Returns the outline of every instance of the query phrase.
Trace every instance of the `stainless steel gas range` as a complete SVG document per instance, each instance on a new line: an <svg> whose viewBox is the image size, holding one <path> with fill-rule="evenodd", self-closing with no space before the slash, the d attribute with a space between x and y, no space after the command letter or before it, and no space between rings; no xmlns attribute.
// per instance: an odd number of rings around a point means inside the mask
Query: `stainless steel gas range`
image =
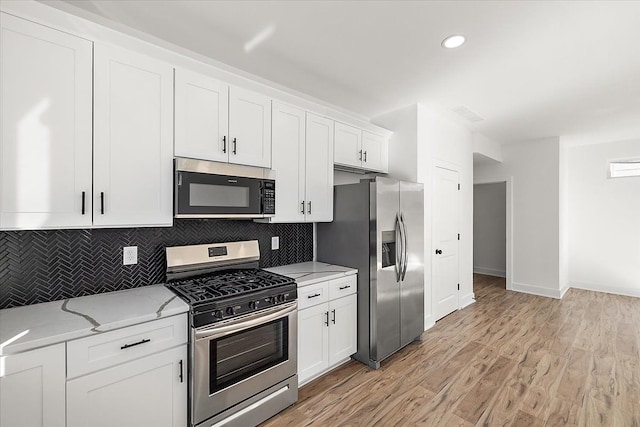
<svg viewBox="0 0 640 427"><path fill-rule="evenodd" d="M246 426L256 425L297 401L297 301L296 282L289 278L258 269L259 249L257 241L247 241L166 248L167 266L167 286L190 305L189 399L190 403L189 425L193 427Z"/></svg>

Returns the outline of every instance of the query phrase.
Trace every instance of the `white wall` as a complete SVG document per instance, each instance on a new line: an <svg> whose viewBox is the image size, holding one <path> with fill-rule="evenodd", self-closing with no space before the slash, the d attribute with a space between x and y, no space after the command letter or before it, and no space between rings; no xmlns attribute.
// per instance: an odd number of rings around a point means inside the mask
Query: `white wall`
<svg viewBox="0 0 640 427"><path fill-rule="evenodd" d="M506 276L506 181L501 183L481 184L474 185L473 206L473 263L474 273L487 274L502 277Z"/></svg>
<svg viewBox="0 0 640 427"><path fill-rule="evenodd" d="M549 138L519 143L502 145L503 163L488 163L478 165L474 171L474 178L498 181L509 176L513 177L512 183L513 205L513 258L512 289L557 298L561 297L559 253L560 249L560 159L559 138Z"/></svg>
<svg viewBox="0 0 640 427"><path fill-rule="evenodd" d="M403 108L373 119L372 122L389 129L394 132L390 142L389 163L389 177L424 183L425 193L425 216L424 220L425 236L425 329L433 325L432 288L432 254L435 249L432 245L432 175L435 162L444 163L460 171L461 193L461 214L460 227L461 237L460 266L461 306L473 303L473 271L472 210L473 172L472 133L453 118L440 111L418 104Z"/></svg>
<svg viewBox="0 0 640 427"><path fill-rule="evenodd" d="M632 158L640 158L640 139L629 141L572 147L568 148L569 177L568 181L569 231L569 280L571 287L575 287L640 297L640 177L619 178L613 179L608 178L608 161Z"/></svg>
<svg viewBox="0 0 640 427"><path fill-rule="evenodd" d="M502 149L501 145L483 135L478 133L473 133L473 152L498 162L502 162L503 160Z"/></svg>

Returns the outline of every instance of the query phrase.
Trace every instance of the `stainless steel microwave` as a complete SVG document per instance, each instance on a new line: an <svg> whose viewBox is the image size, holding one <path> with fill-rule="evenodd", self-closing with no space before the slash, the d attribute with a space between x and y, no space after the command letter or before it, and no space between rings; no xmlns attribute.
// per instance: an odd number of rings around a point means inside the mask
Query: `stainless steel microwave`
<svg viewBox="0 0 640 427"><path fill-rule="evenodd" d="M176 158L174 162L175 166L174 191L174 214L176 218L263 218L275 215L275 172L269 169L183 158Z"/></svg>

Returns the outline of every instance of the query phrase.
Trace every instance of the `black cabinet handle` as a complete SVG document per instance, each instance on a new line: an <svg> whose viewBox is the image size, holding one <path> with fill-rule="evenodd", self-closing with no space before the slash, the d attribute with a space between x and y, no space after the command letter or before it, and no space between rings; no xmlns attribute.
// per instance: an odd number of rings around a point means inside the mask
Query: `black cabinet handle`
<svg viewBox="0 0 640 427"><path fill-rule="evenodd" d="M436 249L435 253L439 255L440 254L442 254L442 250Z"/></svg>
<svg viewBox="0 0 640 427"><path fill-rule="evenodd" d="M180 377L180 382L182 383L184 382L183 373L183 360L180 360L179 362L180 370L179 379Z"/></svg>
<svg viewBox="0 0 640 427"><path fill-rule="evenodd" d="M332 310L332 323L335 324L336 322L336 310L334 310L336 309Z"/></svg>
<svg viewBox="0 0 640 427"><path fill-rule="evenodd" d="M359 160L362 161L363 157L363 150L359 150Z"/></svg>
<svg viewBox="0 0 640 427"><path fill-rule="evenodd" d="M227 152L226 141L226 136L223 136L223 153L226 153Z"/></svg>
<svg viewBox="0 0 640 427"><path fill-rule="evenodd" d="M301 209L300 213L303 214L304 214L304 206L305 202L304 199L301 203Z"/></svg>
<svg viewBox="0 0 640 427"><path fill-rule="evenodd" d="M311 201L309 201L308 204L308 214L311 214L312 213L311 208Z"/></svg>
<svg viewBox="0 0 640 427"><path fill-rule="evenodd" d="M342 290L347 289L351 287L350 285L346 285L346 286L339 287L339 290Z"/></svg>
<svg viewBox="0 0 640 427"><path fill-rule="evenodd" d="M237 139L235 138L233 138L233 154L236 155L237 153Z"/></svg>
<svg viewBox="0 0 640 427"><path fill-rule="evenodd" d="M326 317L325 324L328 328L329 324L329 312L327 312L329 311L325 312Z"/></svg>
<svg viewBox="0 0 640 427"><path fill-rule="evenodd" d="M367 162L367 151L364 151L364 162Z"/></svg>
<svg viewBox="0 0 640 427"><path fill-rule="evenodd" d="M319 293L317 293L313 295L309 295L308 298L309 299L314 298L322 295Z"/></svg>
<svg viewBox="0 0 640 427"><path fill-rule="evenodd" d="M101 192L101 197L100 195L101 201L101 214L104 214L104 192Z"/></svg>
<svg viewBox="0 0 640 427"><path fill-rule="evenodd" d="M85 191L83 191L82 194L81 215L85 215Z"/></svg>
<svg viewBox="0 0 640 427"><path fill-rule="evenodd" d="M122 350L133 347L139 345L147 343L151 342L150 341L150 339L144 339L140 341L135 343L130 344L126 344L120 348L122 349Z"/></svg>

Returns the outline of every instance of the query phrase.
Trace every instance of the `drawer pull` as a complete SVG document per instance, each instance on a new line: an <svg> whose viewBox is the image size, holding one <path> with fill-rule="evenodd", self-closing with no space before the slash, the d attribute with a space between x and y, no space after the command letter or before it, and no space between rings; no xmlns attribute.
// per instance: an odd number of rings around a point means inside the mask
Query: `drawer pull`
<svg viewBox="0 0 640 427"><path fill-rule="evenodd" d="M151 341L150 339L144 339L140 341L135 343L130 344L126 344L120 348L122 349L122 350L139 345L147 343Z"/></svg>
<svg viewBox="0 0 640 427"><path fill-rule="evenodd" d="M180 360L179 363L180 371L179 378L181 383L185 382L184 381L183 372L183 360Z"/></svg>
<svg viewBox="0 0 640 427"><path fill-rule="evenodd" d="M347 289L351 287L350 285L345 285L347 286L343 286L339 287L339 290L342 290Z"/></svg>
<svg viewBox="0 0 640 427"><path fill-rule="evenodd" d="M309 295L308 298L309 299L314 298L322 295L319 293L317 293L313 295Z"/></svg>

